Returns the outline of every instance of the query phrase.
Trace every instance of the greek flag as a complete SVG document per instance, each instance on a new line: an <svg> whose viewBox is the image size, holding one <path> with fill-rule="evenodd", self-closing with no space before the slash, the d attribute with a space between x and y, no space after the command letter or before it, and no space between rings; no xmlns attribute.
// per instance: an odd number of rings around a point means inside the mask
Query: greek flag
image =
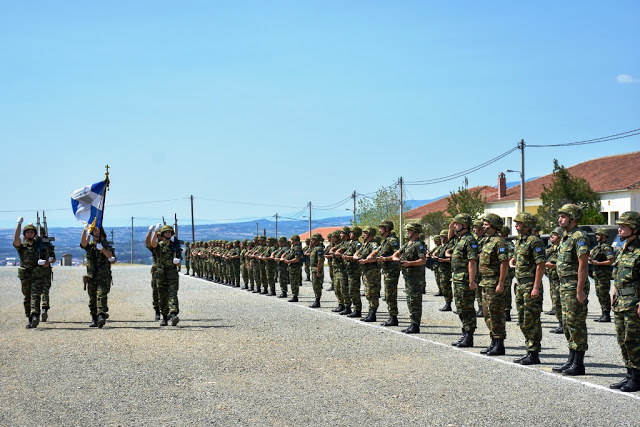
<svg viewBox="0 0 640 427"><path fill-rule="evenodd" d="M106 181L102 181L92 185L88 185L82 188L76 190L71 193L71 202L73 213L77 220L82 221L85 225L90 224L96 221L95 226L100 228L102 219L100 213L104 209L103 199Z"/></svg>

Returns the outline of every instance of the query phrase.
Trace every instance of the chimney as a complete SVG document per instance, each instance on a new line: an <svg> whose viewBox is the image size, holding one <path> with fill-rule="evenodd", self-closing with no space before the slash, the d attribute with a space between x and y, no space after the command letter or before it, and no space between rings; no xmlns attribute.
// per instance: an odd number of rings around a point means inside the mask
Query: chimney
<svg viewBox="0 0 640 427"><path fill-rule="evenodd" d="M498 198L500 199L506 196L506 189L507 191L506 182L506 177L505 175L502 171L499 175L498 180Z"/></svg>

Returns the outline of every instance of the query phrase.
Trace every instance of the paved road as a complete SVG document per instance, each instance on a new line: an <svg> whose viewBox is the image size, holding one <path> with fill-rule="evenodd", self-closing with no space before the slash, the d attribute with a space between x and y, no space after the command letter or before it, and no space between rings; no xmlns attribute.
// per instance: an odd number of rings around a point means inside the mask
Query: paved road
<svg viewBox="0 0 640 427"><path fill-rule="evenodd" d="M607 389L623 373L612 324L596 324L597 300L592 295L589 315L590 347L586 361L588 375L574 379L551 373L551 365L564 361L567 352L564 337L548 333L555 319L544 314L543 364L532 368L513 364L510 359L524 352L522 336L514 322L509 324L506 357L488 358L478 353L490 341L481 318L475 348L461 350L448 345L460 334L457 315L437 311L444 301L431 295L436 291L432 275L428 275L428 293L425 297L422 334L409 336L398 332L409 323L404 297L401 302L400 327L391 329L342 317L330 312L335 305L334 293L325 292L320 310L307 308L313 299L310 284L305 281L298 304L184 276L180 283L181 321L177 327L160 328L153 319L148 267L120 267L114 269L114 286L110 295L110 318L103 330L88 328L87 296L82 290L80 267L55 268L50 320L34 330L26 330L20 288L15 267L0 268L0 342L2 350L0 400L0 425L149 425L153 424L284 425L556 425L637 425L640 418L640 393L625 394ZM384 321L386 305L382 302L380 319ZM544 309L549 310L548 289Z"/></svg>

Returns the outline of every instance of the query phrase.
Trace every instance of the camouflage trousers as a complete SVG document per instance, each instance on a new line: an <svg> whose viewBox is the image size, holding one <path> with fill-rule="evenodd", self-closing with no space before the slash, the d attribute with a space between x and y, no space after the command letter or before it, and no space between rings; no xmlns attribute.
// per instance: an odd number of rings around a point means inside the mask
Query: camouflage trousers
<svg viewBox="0 0 640 427"><path fill-rule="evenodd" d="M362 304L360 292L361 282L361 272L358 266L358 269L353 268L347 269L347 279L349 291L349 296L352 303L356 311L362 311Z"/></svg>
<svg viewBox="0 0 640 427"><path fill-rule="evenodd" d="M177 278L172 280L168 279L158 280L158 295L160 312L164 315L171 313L179 314L179 305L178 296L179 282Z"/></svg>
<svg viewBox="0 0 640 427"><path fill-rule="evenodd" d="M190 260L188 259L186 259L185 262L186 271L186 275L189 275L190 265Z"/></svg>
<svg viewBox="0 0 640 427"><path fill-rule="evenodd" d="M269 262L266 267L266 276L268 286L271 293L275 293L275 281L277 272L277 268L274 262Z"/></svg>
<svg viewBox="0 0 640 427"><path fill-rule="evenodd" d="M87 288L89 299L89 309L92 316L103 314L108 312L108 296L111 286L111 275L104 276L100 276L95 278L88 278Z"/></svg>
<svg viewBox="0 0 640 427"><path fill-rule="evenodd" d="M560 283L558 278L552 276L548 277L550 285L550 294L552 303L552 307L555 312L556 319L562 324L562 305L560 291Z"/></svg>
<svg viewBox="0 0 640 427"><path fill-rule="evenodd" d="M289 278L292 294L294 296L298 296L299 292L299 288L302 283L302 266L298 263L289 264Z"/></svg>
<svg viewBox="0 0 640 427"><path fill-rule="evenodd" d="M602 312L609 312L611 309L611 297L610 293L611 287L611 274L608 272L598 273L594 273L594 277L596 293Z"/></svg>
<svg viewBox="0 0 640 427"><path fill-rule="evenodd" d="M442 292L445 299L445 302L450 303L453 301L454 297L452 287L452 281L451 270L448 268L440 270L440 288Z"/></svg>
<svg viewBox="0 0 640 427"><path fill-rule="evenodd" d="M577 286L577 278L572 279L560 278L561 283L560 288L562 304L562 319L565 337L568 343L568 348L577 351L588 351L588 335L586 321L588 309L589 280L585 285L584 291L588 296L582 304L577 300L576 292Z"/></svg>
<svg viewBox="0 0 640 427"><path fill-rule="evenodd" d="M311 269L312 289L313 289L315 298L319 300L321 298L322 294L324 278L324 271L321 269L319 277L317 269Z"/></svg>
<svg viewBox="0 0 640 427"><path fill-rule="evenodd" d="M243 263L242 262L240 269L241 269L241 273L243 284L244 282L244 284L246 288L249 282L249 276L248 271L245 264Z"/></svg>
<svg viewBox="0 0 640 427"><path fill-rule="evenodd" d="M286 264L281 262L278 266L279 274L279 282L280 288L282 293L286 294L288 291L289 279L289 275L288 271L287 266Z"/></svg>
<svg viewBox="0 0 640 427"><path fill-rule="evenodd" d="M153 272L152 274L151 284L152 292L152 304L155 311L159 311L159 303L157 281L154 277Z"/></svg>
<svg viewBox="0 0 640 427"><path fill-rule="evenodd" d="M440 273L437 263L433 270L436 283L438 289L441 294L442 292L442 290L440 280Z"/></svg>
<svg viewBox="0 0 640 427"><path fill-rule="evenodd" d="M24 298L23 303L26 316L34 314L40 315L40 308L42 287L44 286L44 281L43 277L38 279L30 280L21 280L22 291Z"/></svg>
<svg viewBox="0 0 640 427"><path fill-rule="evenodd" d="M483 276L479 273L477 273L476 276L476 283L478 286L476 289L476 300L478 304L478 309L482 309L483 305L482 301L483 295L481 287L479 285L482 281L483 280Z"/></svg>
<svg viewBox="0 0 640 427"><path fill-rule="evenodd" d="M351 296L349 290L348 273L346 268L340 268L338 274L343 301L343 305L347 308L350 308L352 304Z"/></svg>
<svg viewBox="0 0 640 427"><path fill-rule="evenodd" d="M533 288L533 278L526 279L519 279L516 288L516 306L518 314L518 320L520 327L525 339L525 344L527 352L532 352L539 353L541 349L542 330L540 316L542 311L543 297L543 287L540 285L538 297L532 298L531 295Z"/></svg>
<svg viewBox="0 0 640 427"><path fill-rule="evenodd" d="M397 294L398 290L398 283L400 274L400 270L396 268L397 269L388 269L383 271L384 279L384 284L385 298L387 305L388 311L390 316L397 316L398 314Z"/></svg>
<svg viewBox="0 0 640 427"><path fill-rule="evenodd" d="M490 332L490 337L497 339L506 339L505 303L505 293L509 289L505 287L501 293L496 293L496 289L498 282L498 277L484 277L479 287L482 293L482 308L485 322Z"/></svg>
<svg viewBox="0 0 640 427"><path fill-rule="evenodd" d="M41 303L43 309L50 309L50 304L49 295L52 282L53 273L51 267L45 268L44 269L44 281L41 296Z"/></svg>
<svg viewBox="0 0 640 427"><path fill-rule="evenodd" d="M640 370L640 318L637 313L637 305L634 309L623 311L614 311L614 318L617 340L621 350L622 357L626 367Z"/></svg>
<svg viewBox="0 0 640 427"><path fill-rule="evenodd" d="M507 279L505 281L505 292L508 290L508 294L505 294L506 300L506 306L505 311L510 311L513 307L513 297L516 293L517 287L517 282L514 283L513 278L514 280L514 269L509 268L508 273ZM508 285L508 289L507 288Z"/></svg>
<svg viewBox="0 0 640 427"><path fill-rule="evenodd" d="M260 264L260 270L261 284L264 292L268 291L269 282L268 279L267 274L266 263L261 261Z"/></svg>
<svg viewBox="0 0 640 427"><path fill-rule="evenodd" d="M419 267L410 267L403 270L403 276L405 283L405 289L407 304L410 314L410 323L420 327L422 314L422 282L421 273Z"/></svg>
<svg viewBox="0 0 640 427"><path fill-rule="evenodd" d="M379 300L381 288L381 279L380 270L377 268L373 268L362 272L363 281L364 285L365 295L369 305L369 310L374 309L378 310L379 304Z"/></svg>
<svg viewBox="0 0 640 427"><path fill-rule="evenodd" d="M343 283L344 281L341 269L338 267L334 267L333 274L333 282L334 292L336 296L339 305L345 305L345 299L343 293ZM350 300L349 303L350 306Z"/></svg>
<svg viewBox="0 0 640 427"><path fill-rule="evenodd" d="M255 285L254 271L253 268L247 268L247 274L249 282L250 289L253 290Z"/></svg>
<svg viewBox="0 0 640 427"><path fill-rule="evenodd" d="M462 333L466 332L472 334L474 333L477 327L477 319L475 305L475 297L476 291L469 288L469 281L459 281L453 280L454 294L454 298L457 312L462 325Z"/></svg>
<svg viewBox="0 0 640 427"><path fill-rule="evenodd" d="M259 261L254 259L253 262L253 268L252 266L253 271L253 275L256 289L258 290L261 289L262 285L262 280L260 272Z"/></svg>

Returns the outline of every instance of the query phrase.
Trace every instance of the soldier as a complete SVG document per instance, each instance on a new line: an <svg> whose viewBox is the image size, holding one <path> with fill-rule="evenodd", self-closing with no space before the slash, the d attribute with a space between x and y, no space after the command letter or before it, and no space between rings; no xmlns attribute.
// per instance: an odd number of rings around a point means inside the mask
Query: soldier
<svg viewBox="0 0 640 427"><path fill-rule="evenodd" d="M24 238L22 242L20 237L23 218L19 217L17 221L17 226L15 231L13 244L17 251L20 259L20 266L18 270L18 276L21 282L25 314L28 319L27 329L35 328L39 325L40 315L41 294L44 286L44 278L45 274L44 267L48 265L50 257L42 241L37 235L37 228L32 224L27 224L22 232Z"/></svg>
<svg viewBox="0 0 640 427"><path fill-rule="evenodd" d="M312 308L320 308L320 301L322 294L322 287L324 279L324 252L323 237L318 233L314 233L311 237L310 243L311 251L309 256L310 258L312 283L315 299L314 303L309 306Z"/></svg>
<svg viewBox="0 0 640 427"><path fill-rule="evenodd" d="M509 323L512 319L511 320L512 299L513 301L512 292L512 286L513 280L515 276L515 267L509 265L507 278L505 282L505 320ZM501 231L501 236L505 241L508 250L509 258L510 259L514 257L514 249L515 251L514 243L509 237L511 230L510 226L504 226ZM513 292L515 293L517 283L513 285Z"/></svg>
<svg viewBox="0 0 640 427"><path fill-rule="evenodd" d="M378 245L375 241L376 229L373 227L368 227L363 230L363 244L354 257L358 262L360 266L364 283L365 295L369 304L369 308L368 315L361 320L365 322L375 322L377 310L379 306L379 299L381 284L380 270L376 258L368 256L378 249Z"/></svg>
<svg viewBox="0 0 640 427"><path fill-rule="evenodd" d="M542 280L544 273L545 251L541 239L533 234L533 227L538 223L534 215L524 212L519 212L514 219L516 229L518 233L518 238L515 244L514 255L510 261L510 265L515 266L515 275L517 280L516 297L516 304L520 328L525 338L525 343L527 354L514 360L514 362L524 365L540 364L539 354L541 349L542 332L540 318L543 301L543 291Z"/></svg>
<svg viewBox="0 0 640 427"><path fill-rule="evenodd" d="M327 237L329 240L329 248L325 248L324 255L328 265L329 274L330 278L330 285L327 291L333 291L337 294L335 291L334 282L333 259L332 255L329 253L331 248L335 246L337 239L335 236L335 233L330 233ZM341 297L337 300L340 301L342 297Z"/></svg>
<svg viewBox="0 0 640 427"><path fill-rule="evenodd" d="M611 298L610 294L612 265L615 259L612 248L607 242L609 235L609 230L602 227L596 230L596 239L598 243L590 252L589 260L593 266L593 277L595 282L596 292L602 311L602 316L594 321L599 322L611 322L610 314L611 306Z"/></svg>
<svg viewBox="0 0 640 427"><path fill-rule="evenodd" d="M362 229L358 226L351 227L350 237L350 241L342 253L344 261L346 265L348 289L350 299L353 304L354 308L353 312L344 314L352 318L361 318L362 304L360 291L361 279L361 270L357 260L353 257L362 245L359 239L362 233Z"/></svg>
<svg viewBox="0 0 640 427"><path fill-rule="evenodd" d="M281 294L278 295L278 298L286 298L287 296L289 281L288 267L282 258L289 250L289 243L285 236L281 236L278 240L279 249L274 253L274 258L276 261L278 267L279 283L281 290Z"/></svg>
<svg viewBox="0 0 640 427"><path fill-rule="evenodd" d="M304 269L306 276L306 281L311 281L310 274L310 262L309 255L311 250L310 243L310 239L309 238L305 239L305 245L306 245L303 249L303 258L302 260L304 265Z"/></svg>
<svg viewBox="0 0 640 427"><path fill-rule="evenodd" d="M47 259L47 263L43 266L44 272L44 281L41 299L42 308L41 311L41 321L46 322L48 318L48 312L50 309L50 303L49 294L53 277L52 265L56 263L55 249L54 245L50 242L46 233L46 228L41 228L41 238L48 254Z"/></svg>
<svg viewBox="0 0 640 427"><path fill-rule="evenodd" d="M336 286L340 285L340 289L342 296L342 304L339 303L338 307L332 311L337 312L341 315L347 315L351 313L351 297L349 291L347 264L342 258L342 254L346 249L350 243L349 238L351 231L350 227L346 226L339 231L339 240L335 247L332 249L332 253L334 261L334 274L337 274L337 281Z"/></svg>
<svg viewBox="0 0 640 427"><path fill-rule="evenodd" d="M456 308L462 324L462 336L451 345L461 347L473 347L473 336L477 325L476 312L474 304L477 285L475 281L477 268L478 250L477 241L470 231L472 220L470 215L462 213L455 216L449 227L448 234L453 249L448 249L446 255L451 257L452 278Z"/></svg>
<svg viewBox="0 0 640 427"><path fill-rule="evenodd" d="M381 324L384 326L398 326L398 319L397 290L400 272L400 265L392 260L393 254L400 249L399 239L393 231L394 225L392 221L388 220L384 220L380 222L378 230L382 239L378 248L368 255L367 259L375 259L381 265L384 277L385 302L386 301L389 314L389 319Z"/></svg>
<svg viewBox="0 0 640 427"><path fill-rule="evenodd" d="M340 313L345 308L344 303L344 298L342 292L342 277L341 270L342 260L336 257L334 253L342 242L341 239L341 232L336 230L331 235L331 244L329 249L325 251L325 256L333 270L332 282L332 286L338 302L338 306L330 311Z"/></svg>
<svg viewBox="0 0 640 427"><path fill-rule="evenodd" d="M504 341L506 334L504 284L508 274L508 252L504 240L500 237L498 231L503 227L503 221L497 214L489 213L482 217L485 240L480 251L478 269L483 280L478 284L482 292L482 302L485 322L490 332L491 343L487 349L480 352L492 356L505 354Z"/></svg>
<svg viewBox="0 0 640 427"><path fill-rule="evenodd" d="M429 259L433 260L434 264L433 269L435 279L438 291L434 296L439 297L444 295L441 288L439 267L438 269L437 255L442 245L442 240L440 235L433 236L434 247L428 255Z"/></svg>
<svg viewBox="0 0 640 427"><path fill-rule="evenodd" d="M440 285L445 301L445 305L438 310L445 312L448 311L452 311L451 302L452 304L453 299L451 267L451 257L446 255L447 250L453 251L453 247L452 243L448 238L448 230L442 230L440 235L442 243L439 249L435 254L438 260L437 268L440 278Z"/></svg>
<svg viewBox="0 0 640 427"><path fill-rule="evenodd" d="M560 282L560 288L564 331L570 353L567 361L564 365L552 367L553 372L561 372L565 375L573 376L585 374L584 357L588 344L586 320L588 309L589 282L588 277L589 242L587 234L578 228L578 224L582 217L582 209L574 204L565 204L558 211L558 225L565 231L558 251L557 270Z"/></svg>
<svg viewBox="0 0 640 427"><path fill-rule="evenodd" d="M292 296L287 302L298 302L299 287L301 286L302 280L302 248L299 236L295 234L290 237L292 245L288 252L283 255L284 261L288 267L289 278L291 286Z"/></svg>
<svg viewBox="0 0 640 427"><path fill-rule="evenodd" d="M156 273L158 286L158 293L160 310L163 318L159 326L168 326L168 318L170 315L172 326L176 326L179 321L179 303L177 294L179 286L178 267L182 261L181 251L174 243L171 239L175 234L173 227L169 225L163 225L159 231L160 241L151 238L151 250L156 253L157 263Z"/></svg>
<svg viewBox="0 0 640 427"><path fill-rule="evenodd" d="M411 324L401 332L409 334L419 333L420 329L422 310L421 267L425 265L426 261L426 247L423 243L419 241L419 235L422 230L422 226L418 223L413 222L406 225L407 241L401 248L392 255L392 260L400 263L405 283L407 303L410 314L410 320Z"/></svg>
<svg viewBox="0 0 640 427"><path fill-rule="evenodd" d="M559 279L556 266L559 246L564 231L560 227L556 227L550 234L550 246L546 249L545 258L546 256L545 269L545 273L549 281L550 287L550 294L552 302L552 310L546 314L555 315L559 323L559 327L552 328L550 332L559 334L564 332L562 321L562 311Z"/></svg>
<svg viewBox="0 0 640 427"><path fill-rule="evenodd" d="M89 327L95 327L102 328L106 322L108 307L108 294L110 290L112 278L111 273L111 263L115 262L113 251L106 241L106 233L103 228L94 226L89 229L94 241L89 241L87 234L87 228L83 229L80 245L86 252L87 266L87 289L89 297L89 308L92 321Z"/></svg>
<svg viewBox="0 0 640 427"><path fill-rule="evenodd" d="M155 274L157 267L157 261L155 253L152 251L152 266L150 271L151 273L152 302L155 313L155 319L157 322L160 318L160 310L158 300L158 292L156 274ZM154 227L152 224L149 228L145 241L146 247L151 251L151 239L153 238L157 240L159 237L157 231L154 234ZM153 234L156 237L152 237Z"/></svg>
<svg viewBox="0 0 640 427"><path fill-rule="evenodd" d="M248 269L247 269L245 256L247 251L248 241L247 239L243 239L240 243L240 268L242 279L244 285L243 289L248 291L248 280L249 282L248 273Z"/></svg>
<svg viewBox="0 0 640 427"><path fill-rule="evenodd" d="M627 372L623 380L610 386L614 389L619 389L624 392L633 392L640 391L640 246L638 242L638 235L640 228L640 213L632 211L623 213L617 221L619 237L625 243L616 256L613 273L614 285L613 306L614 318L617 340L620 347L622 356Z"/></svg>
<svg viewBox="0 0 640 427"><path fill-rule="evenodd" d="M249 283L249 289L246 290L253 292L255 288L255 279L253 265L253 261L252 257L255 250L255 240L248 240L248 247L247 251L245 255L245 261L248 273Z"/></svg>
<svg viewBox="0 0 640 427"><path fill-rule="evenodd" d="M269 296L276 296L275 286L275 282L277 274L277 266L274 258L274 254L277 249L276 245L277 241L275 237L269 236L267 239L267 246L263 252L262 256L265 264L266 276L267 283L269 287Z"/></svg>
<svg viewBox="0 0 640 427"><path fill-rule="evenodd" d="M187 240L185 243L185 247L184 251L185 255L185 261L186 273L184 273L188 276L190 275L189 270L190 270L191 252L190 244Z"/></svg>
<svg viewBox="0 0 640 427"><path fill-rule="evenodd" d="M477 220L473 222L472 231L478 243L478 254L480 254L483 246L487 238L484 231L483 226L483 220ZM483 295L482 290L479 286L476 290L476 300L478 305L478 309L476 313L476 317L483 317L483 308L482 299ZM478 269L476 276L476 282L477 284L481 283L482 279L482 275Z"/></svg>

